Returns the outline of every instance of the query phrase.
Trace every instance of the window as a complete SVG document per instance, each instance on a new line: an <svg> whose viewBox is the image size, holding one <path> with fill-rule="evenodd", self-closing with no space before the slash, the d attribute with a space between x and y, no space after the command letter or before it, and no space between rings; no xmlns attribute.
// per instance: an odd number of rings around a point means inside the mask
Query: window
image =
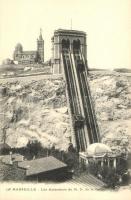
<svg viewBox="0 0 131 200"><path fill-rule="evenodd" d="M79 40L74 40L73 43L73 49L76 50L80 50L80 40L78 39Z"/></svg>
<svg viewBox="0 0 131 200"><path fill-rule="evenodd" d="M62 49L69 49L70 45L70 41L67 39L68 40L63 39L62 42Z"/></svg>

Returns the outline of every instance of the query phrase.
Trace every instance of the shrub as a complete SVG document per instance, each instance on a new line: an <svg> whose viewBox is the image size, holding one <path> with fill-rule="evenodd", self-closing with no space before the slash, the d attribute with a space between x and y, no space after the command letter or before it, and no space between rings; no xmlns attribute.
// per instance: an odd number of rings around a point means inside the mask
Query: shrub
<svg viewBox="0 0 131 200"><path fill-rule="evenodd" d="M109 188L114 188L119 185L122 184L128 184L130 179L130 177L128 171L128 160L126 159L121 155L122 156L118 158L117 165L116 169L113 167L105 165L102 167L96 162L92 160L88 165L88 172L99 178L100 178L106 183ZM122 180L122 182L119 181Z"/></svg>

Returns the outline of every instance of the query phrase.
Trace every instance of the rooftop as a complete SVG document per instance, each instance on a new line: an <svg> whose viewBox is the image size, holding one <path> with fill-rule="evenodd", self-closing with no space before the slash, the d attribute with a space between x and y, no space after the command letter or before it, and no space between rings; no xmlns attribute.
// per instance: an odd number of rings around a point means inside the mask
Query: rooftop
<svg viewBox="0 0 131 200"><path fill-rule="evenodd" d="M47 157L46 157L38 159L27 161L20 162L18 163L18 167L20 167L26 169L26 175L28 176L37 174L45 172L50 171L57 169L64 168L68 166L62 162L51 156Z"/></svg>
<svg viewBox="0 0 131 200"><path fill-rule="evenodd" d="M102 143L94 143L88 146L90 147L87 148L87 152L88 156L104 156L104 155L112 152L109 146L106 145Z"/></svg>
<svg viewBox="0 0 131 200"><path fill-rule="evenodd" d="M37 54L37 51L31 51L33 50L29 51L23 51L22 54Z"/></svg>
<svg viewBox="0 0 131 200"><path fill-rule="evenodd" d="M19 162L23 161L24 157L23 155L17 154L13 154L11 155L5 155L2 160L3 163L7 164L11 164L11 158L13 162L15 161Z"/></svg>
<svg viewBox="0 0 131 200"><path fill-rule="evenodd" d="M57 29L59 30L55 30L54 34L57 34L55 35L60 34L65 35L63 34L70 35L76 35L77 34L82 36L86 36L86 33L83 31L74 30L62 29Z"/></svg>
<svg viewBox="0 0 131 200"><path fill-rule="evenodd" d="M6 149L10 149L11 147L6 143L0 143L0 150L6 148Z"/></svg>

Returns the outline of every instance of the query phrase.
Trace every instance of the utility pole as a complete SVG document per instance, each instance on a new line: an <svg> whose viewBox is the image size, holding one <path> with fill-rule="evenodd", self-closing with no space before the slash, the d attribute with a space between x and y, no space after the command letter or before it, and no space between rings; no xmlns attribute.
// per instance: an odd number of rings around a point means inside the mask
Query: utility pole
<svg viewBox="0 0 131 200"><path fill-rule="evenodd" d="M4 117L4 121L5 125L4 123L2 129L1 127L2 133L2 138L4 145L6 143L7 135L7 130L9 127L8 123L5 123L5 118L6 114L4 113L0 113L0 115L3 115Z"/></svg>
<svg viewBox="0 0 131 200"><path fill-rule="evenodd" d="M72 17L71 19L71 31L72 29Z"/></svg>

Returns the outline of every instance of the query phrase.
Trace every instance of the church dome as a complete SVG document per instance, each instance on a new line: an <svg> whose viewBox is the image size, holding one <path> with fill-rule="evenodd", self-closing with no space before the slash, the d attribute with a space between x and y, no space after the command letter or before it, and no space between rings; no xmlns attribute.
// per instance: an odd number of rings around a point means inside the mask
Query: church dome
<svg viewBox="0 0 131 200"><path fill-rule="evenodd" d="M19 43L18 43L15 48L16 51L22 52L23 50L23 48L21 44Z"/></svg>
<svg viewBox="0 0 131 200"><path fill-rule="evenodd" d="M88 156L103 156L107 153L111 153L111 151L110 147L102 143L94 143L90 145L89 146L87 149Z"/></svg>

